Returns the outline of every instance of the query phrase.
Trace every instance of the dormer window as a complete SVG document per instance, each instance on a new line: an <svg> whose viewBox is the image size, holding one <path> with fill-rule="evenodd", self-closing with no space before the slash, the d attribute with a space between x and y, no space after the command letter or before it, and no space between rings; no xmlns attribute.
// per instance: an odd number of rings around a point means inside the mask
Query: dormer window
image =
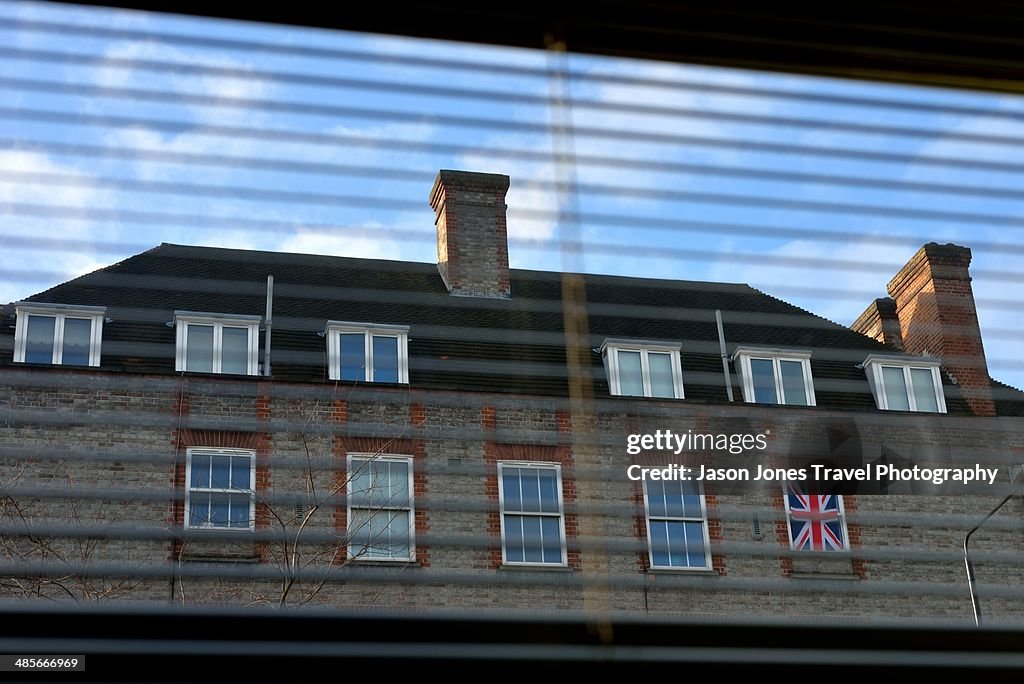
<svg viewBox="0 0 1024 684"><path fill-rule="evenodd" d="M886 410L946 413L946 408L939 370L940 363L937 359L891 355L882 355L872 354L864 362L864 367L879 409Z"/></svg>
<svg viewBox="0 0 1024 684"><path fill-rule="evenodd" d="M18 302L16 306L16 323L14 361L20 363L31 363L96 367L100 366L102 332L106 307L82 306L28 302Z"/></svg>
<svg viewBox="0 0 1024 684"><path fill-rule="evenodd" d="M174 324L177 330L176 359L176 370L190 372L247 375L259 375L258 353L260 316L254 316L176 311Z"/></svg>
<svg viewBox="0 0 1024 684"><path fill-rule="evenodd" d="M330 321L327 325L325 333L327 338L329 379L343 381L408 384L408 326Z"/></svg>
<svg viewBox="0 0 1024 684"><path fill-rule="evenodd" d="M610 393L614 396L633 396L684 399L680 354L680 344L676 343L607 339L601 348L608 379Z"/></svg>
<svg viewBox="0 0 1024 684"><path fill-rule="evenodd" d="M733 357L742 382L744 401L751 403L812 406L816 404L810 364L811 351L772 348L738 347Z"/></svg>

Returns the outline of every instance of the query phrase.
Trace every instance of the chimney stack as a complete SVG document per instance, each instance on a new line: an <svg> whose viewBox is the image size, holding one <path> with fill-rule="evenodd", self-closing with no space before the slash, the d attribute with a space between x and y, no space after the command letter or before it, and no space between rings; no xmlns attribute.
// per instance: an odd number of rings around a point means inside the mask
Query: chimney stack
<svg viewBox="0 0 1024 684"><path fill-rule="evenodd" d="M853 323L850 327L855 331L872 338L895 351L903 351L902 333L896 310L896 304L893 299L887 297L875 299Z"/></svg>
<svg viewBox="0 0 1024 684"><path fill-rule="evenodd" d="M927 243L918 251L888 284L888 292L894 301L904 350L913 354L930 354L941 358L945 369L956 380L966 401L974 415L995 416L995 411L991 386L969 273L972 256L969 248L948 244Z"/></svg>
<svg viewBox="0 0 1024 684"><path fill-rule="evenodd" d="M510 290L505 197L510 184L509 176L450 170L440 170L430 195L430 203L436 214L438 257L438 269L451 295L497 298L510 298Z"/></svg>

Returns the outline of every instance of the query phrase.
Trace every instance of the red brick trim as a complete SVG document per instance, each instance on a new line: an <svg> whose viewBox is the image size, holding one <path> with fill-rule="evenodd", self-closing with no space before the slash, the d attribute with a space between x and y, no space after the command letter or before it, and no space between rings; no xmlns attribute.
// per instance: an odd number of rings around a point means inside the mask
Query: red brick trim
<svg viewBox="0 0 1024 684"><path fill-rule="evenodd" d="M501 535L501 522L499 506L499 487L497 469L497 461L518 461L556 463L562 466L562 489L568 566L574 569L582 569L580 550L572 548L579 535L578 515L572 510L577 497L571 448L564 446L506 444L489 441L485 443L484 459L486 468L485 491L486 499L492 503L488 512L487 525L488 533L494 541L489 550L490 566L496 569L502 565Z"/></svg>

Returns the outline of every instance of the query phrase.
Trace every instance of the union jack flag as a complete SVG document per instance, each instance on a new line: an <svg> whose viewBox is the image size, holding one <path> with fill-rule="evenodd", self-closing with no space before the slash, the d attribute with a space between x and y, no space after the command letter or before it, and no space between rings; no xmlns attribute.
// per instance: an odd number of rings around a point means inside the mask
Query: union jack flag
<svg viewBox="0 0 1024 684"><path fill-rule="evenodd" d="M841 497L833 495L824 495L802 494L791 486L787 494L789 509L789 521L793 550L840 551L846 550L846 538L842 516Z"/></svg>

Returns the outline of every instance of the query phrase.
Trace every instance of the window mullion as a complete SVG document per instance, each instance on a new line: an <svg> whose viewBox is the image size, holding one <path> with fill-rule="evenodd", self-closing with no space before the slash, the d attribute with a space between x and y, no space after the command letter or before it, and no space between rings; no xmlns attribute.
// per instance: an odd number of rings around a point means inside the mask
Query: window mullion
<svg viewBox="0 0 1024 684"><path fill-rule="evenodd" d="M904 377L909 409L912 411L917 411L915 392L912 383L913 381L909 366L903 366L902 369Z"/></svg>
<svg viewBox="0 0 1024 684"><path fill-rule="evenodd" d="M373 382L373 336L371 332L367 331L364 334L364 363L365 367L364 372L364 380L367 382Z"/></svg>
<svg viewBox="0 0 1024 684"><path fill-rule="evenodd" d="M52 343L51 360L51 364L60 364L62 360L63 328L64 318L63 313L54 315L54 330Z"/></svg>
<svg viewBox="0 0 1024 684"><path fill-rule="evenodd" d="M651 397L653 393L651 383L648 350L643 349L640 350L641 372L644 397Z"/></svg>

